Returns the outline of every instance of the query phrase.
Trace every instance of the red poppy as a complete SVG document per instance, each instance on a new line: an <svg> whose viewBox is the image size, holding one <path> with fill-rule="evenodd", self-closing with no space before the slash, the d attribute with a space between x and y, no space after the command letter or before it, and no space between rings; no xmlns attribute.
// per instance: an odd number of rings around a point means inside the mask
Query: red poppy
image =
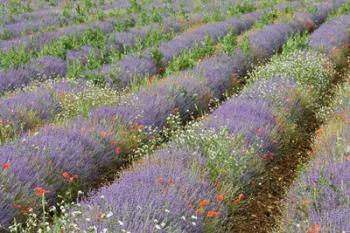
<svg viewBox="0 0 350 233"><path fill-rule="evenodd" d="M158 183L163 184L164 183L164 179L161 177L159 177L156 179Z"/></svg>
<svg viewBox="0 0 350 233"><path fill-rule="evenodd" d="M68 180L73 181L79 179L79 176L77 175L75 175L68 178L70 179Z"/></svg>
<svg viewBox="0 0 350 233"><path fill-rule="evenodd" d="M275 155L271 152L268 152L264 157L264 159L269 160L273 160L274 156Z"/></svg>
<svg viewBox="0 0 350 233"><path fill-rule="evenodd" d="M193 208L194 207L193 203L190 203L186 206L189 208Z"/></svg>
<svg viewBox="0 0 350 233"><path fill-rule="evenodd" d="M84 133L86 130L83 126L80 130L80 133Z"/></svg>
<svg viewBox="0 0 350 233"><path fill-rule="evenodd" d="M234 204L238 205L239 203L240 205L241 201L245 199L245 197L244 193L240 193L237 198L233 200Z"/></svg>
<svg viewBox="0 0 350 233"><path fill-rule="evenodd" d="M70 176L68 172L63 172L62 175L65 179L69 180L70 178Z"/></svg>
<svg viewBox="0 0 350 233"><path fill-rule="evenodd" d="M36 194L38 197L42 197L47 193L49 193L49 191L41 187L36 187L34 190Z"/></svg>
<svg viewBox="0 0 350 233"><path fill-rule="evenodd" d="M256 128L255 132L256 130L256 134L260 134L261 132L261 128L257 127L259 128Z"/></svg>
<svg viewBox="0 0 350 233"><path fill-rule="evenodd" d="M158 71L159 71L160 74L163 74L165 72L165 68L164 67L160 67Z"/></svg>
<svg viewBox="0 0 350 233"><path fill-rule="evenodd" d="M116 155L120 155L121 151L121 148L120 147L116 147L115 150Z"/></svg>
<svg viewBox="0 0 350 233"><path fill-rule="evenodd" d="M321 228L322 227L318 224L317 224L313 226L308 229L307 233L316 233L320 232Z"/></svg>
<svg viewBox="0 0 350 233"><path fill-rule="evenodd" d="M220 202L224 200L224 195L220 194L219 195L215 195L217 196L215 197L217 201L219 201Z"/></svg>
<svg viewBox="0 0 350 233"><path fill-rule="evenodd" d="M209 212L208 210L207 217L208 217L212 218L217 217L219 216L220 212L211 210Z"/></svg>
<svg viewBox="0 0 350 233"><path fill-rule="evenodd" d="M168 184L170 185L171 184L175 184L175 180L171 178L169 179L168 180Z"/></svg>
<svg viewBox="0 0 350 233"><path fill-rule="evenodd" d="M100 132L100 137L103 138L107 138L108 137L108 133L104 131Z"/></svg>
<svg viewBox="0 0 350 233"><path fill-rule="evenodd" d="M200 201L199 204L200 207L204 207L208 205L209 203L210 202L206 199L204 199Z"/></svg>
<svg viewBox="0 0 350 233"><path fill-rule="evenodd" d="M4 163L2 166L3 171L4 170L8 170L11 166L11 164L7 162L8 163Z"/></svg>

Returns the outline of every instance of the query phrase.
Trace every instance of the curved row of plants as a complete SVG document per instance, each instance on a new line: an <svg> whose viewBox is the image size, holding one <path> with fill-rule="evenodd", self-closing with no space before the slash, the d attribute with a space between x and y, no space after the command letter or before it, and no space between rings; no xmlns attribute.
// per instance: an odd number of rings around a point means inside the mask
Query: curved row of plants
<svg viewBox="0 0 350 233"><path fill-rule="evenodd" d="M68 189L73 196L76 191L81 190L85 191L101 181L104 176L129 161L132 150L139 147L145 142L156 136L159 129L167 126L167 118L176 113L180 114L182 122L191 119L192 115L208 109L208 105L213 98L221 95L217 89L224 91L231 87L232 79L237 80L242 72L248 67L247 63L258 59L251 59L257 56L261 59L271 55L280 49L289 36L300 33L308 28L307 24L298 17L290 23L279 23L265 27L248 38L253 50L255 44L262 40L254 40L254 38L263 36L265 45L269 40L270 46L262 53L253 53L248 58L238 48L232 56L220 55L204 60L194 70L182 73L176 77L162 80L126 97L124 102L117 106L98 108L91 112L87 118L80 117L67 123L65 127L49 126L43 128L33 135L24 137L17 142L4 145L0 149L1 164L6 164L7 169L2 171L1 176L2 187L1 214L2 225L9 224L15 215L20 218L31 208L39 210L42 200L36 196L41 193L46 193L46 199L50 204L56 202ZM308 15L307 22L312 19L312 15ZM280 39L276 41L276 36Z"/></svg>

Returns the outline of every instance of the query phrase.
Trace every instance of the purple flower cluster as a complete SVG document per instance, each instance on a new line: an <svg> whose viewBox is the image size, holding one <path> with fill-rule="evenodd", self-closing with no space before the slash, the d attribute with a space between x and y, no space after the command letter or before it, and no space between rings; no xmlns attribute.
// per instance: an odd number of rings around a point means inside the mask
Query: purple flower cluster
<svg viewBox="0 0 350 233"><path fill-rule="evenodd" d="M81 49L69 50L66 55L66 61L70 63L75 62L79 62L84 65L86 65L90 56L94 58L101 58L102 56L101 51L98 49L88 45L84 46Z"/></svg>
<svg viewBox="0 0 350 233"><path fill-rule="evenodd" d="M87 88L86 82L80 80L77 82L73 82L66 80L61 80L45 87L38 86L33 90L20 92L11 94L11 95L0 98L0 116L3 126L8 127L10 126L17 134L21 135L27 131L45 123L52 120L62 109L59 100L60 96L69 93L77 93L82 91Z"/></svg>
<svg viewBox="0 0 350 233"><path fill-rule="evenodd" d="M118 51L122 51L128 48L134 47L139 40L143 40L154 31L159 31L165 33L174 32L178 32L184 27L178 21L170 18L165 18L163 24L164 25L157 24L157 23L139 28L132 28L126 32L119 32L112 34L107 46L110 50L111 49Z"/></svg>
<svg viewBox="0 0 350 233"><path fill-rule="evenodd" d="M316 10L314 13L297 12L294 17L292 21L288 23L277 23L270 25L264 27L263 29L253 33L248 38L250 46L251 51L256 59L263 60L278 52L286 40L290 35L304 32L306 30L312 30L316 26L320 25L326 18L329 13L334 10L342 4L338 3L334 3L331 1L317 5Z"/></svg>
<svg viewBox="0 0 350 233"><path fill-rule="evenodd" d="M67 67L65 61L61 59L49 56L45 56L37 59L17 69L12 70L5 72L0 72L0 93L4 92L25 86L33 81L40 81L49 79L53 79L59 77L63 77L67 72Z"/></svg>
<svg viewBox="0 0 350 233"><path fill-rule="evenodd" d="M179 55L184 51L196 45L200 45L208 36L214 42L225 35L231 31L236 34L240 34L242 32L247 30L251 27L253 23L259 19L261 15L257 12L244 15L239 19L235 18L231 18L222 22L207 24L200 27L194 30L190 30L180 35L172 40L168 42L164 42L160 44L159 48L163 58L163 63L167 64L175 57Z"/></svg>
<svg viewBox="0 0 350 233"><path fill-rule="evenodd" d="M72 35L78 36L82 34L89 29L94 30L100 30L104 33L109 33L113 31L114 27L112 22L104 21L98 21L100 22L95 22L87 24L82 24L64 27L52 32L47 32L15 38L11 40L5 41L0 41L0 49L3 51L7 51L13 48L18 47L22 47L28 49L39 49L55 40L63 36L74 36Z"/></svg>
<svg viewBox="0 0 350 233"><path fill-rule="evenodd" d="M105 228L120 231L124 230L132 232L153 232L159 230L166 232L203 232L205 219L209 219L205 215L199 216L195 212L195 208L198 207L201 200L206 200L209 202L205 209L214 210L224 216L226 211L222 206L222 202L216 201L215 198L216 191L213 185L212 185L205 180L206 174L197 174L193 171L193 167L202 167L205 163L205 159L200 155L185 149L174 149L170 148L159 151L149 159L145 159L142 165L138 166L131 171L124 173L120 182L115 182L112 186L102 189L88 200L82 202L82 216L76 219L78 226L81 230L86 229L91 225L96 226L98 231ZM112 217L106 218L101 221L97 218L98 214L112 215ZM84 218L90 218L91 222L85 224Z"/></svg>
<svg viewBox="0 0 350 233"><path fill-rule="evenodd" d="M350 42L349 32L350 28L350 14L346 15L340 16L331 21L324 24L318 29L310 35L309 44L311 48L316 49L320 49L329 54L332 54L338 52L341 46L349 46Z"/></svg>
<svg viewBox="0 0 350 233"><path fill-rule="evenodd" d="M67 23L67 20L60 17L50 16L49 17L34 19L36 20L14 22L14 23L9 24L5 25L1 28L0 26L0 32L2 32L0 35L1 37L1 34L6 34L6 39L8 39L21 36L21 35L33 33L53 26L59 26L63 24Z"/></svg>
<svg viewBox="0 0 350 233"><path fill-rule="evenodd" d="M52 9L54 8L50 9L44 9L31 12L27 12L19 15L13 15L10 17L3 16L5 17L0 16L0 21L4 24L18 23L21 22L30 21L44 18L49 17L59 17L61 14L61 12L56 9Z"/></svg>
<svg viewBox="0 0 350 233"><path fill-rule="evenodd" d="M140 55L136 54L130 54L116 64L107 64L102 66L99 71L96 72L96 75L100 75L104 77L106 83L110 86L116 88L123 88L130 85L131 83L136 82L142 80L146 76L150 76L154 75L158 73L158 69L156 64L151 55L149 54Z"/></svg>

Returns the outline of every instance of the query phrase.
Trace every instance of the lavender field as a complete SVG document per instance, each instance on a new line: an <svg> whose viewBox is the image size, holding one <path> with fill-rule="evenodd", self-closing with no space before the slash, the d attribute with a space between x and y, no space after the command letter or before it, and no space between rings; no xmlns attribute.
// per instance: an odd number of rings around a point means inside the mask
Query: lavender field
<svg viewBox="0 0 350 233"><path fill-rule="evenodd" d="M158 233L350 233L350 2L346 0L138 0L29 0L0 0L0 233Z"/></svg>

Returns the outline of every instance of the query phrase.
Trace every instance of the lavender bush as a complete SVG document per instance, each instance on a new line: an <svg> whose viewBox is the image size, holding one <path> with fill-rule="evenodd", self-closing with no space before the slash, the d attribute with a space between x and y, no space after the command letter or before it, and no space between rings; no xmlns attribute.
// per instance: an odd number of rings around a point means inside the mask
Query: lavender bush
<svg viewBox="0 0 350 233"><path fill-rule="evenodd" d="M77 36L82 35L85 31L90 30L99 30L104 33L108 33L113 31L114 27L112 22L104 21L97 22L92 22L92 23L76 25L63 27L55 31L42 33L26 36L21 37L10 40L0 42L0 50L5 52L17 47L19 48L32 49L37 50L57 39L64 36Z"/></svg>
<svg viewBox="0 0 350 233"><path fill-rule="evenodd" d="M331 21L326 23L313 33L311 35L309 41L309 45L314 49L319 49L333 56L337 57L341 57L343 52L348 52L348 49L343 49L350 44L350 39L349 35L350 25L350 15L343 15L345 16L340 16Z"/></svg>
<svg viewBox="0 0 350 233"><path fill-rule="evenodd" d="M46 57L39 58L27 64L20 68L7 71L8 72L0 72L0 93L22 87L28 84L33 81L52 79L65 76L67 69L65 62L61 59L49 56L44 56Z"/></svg>

